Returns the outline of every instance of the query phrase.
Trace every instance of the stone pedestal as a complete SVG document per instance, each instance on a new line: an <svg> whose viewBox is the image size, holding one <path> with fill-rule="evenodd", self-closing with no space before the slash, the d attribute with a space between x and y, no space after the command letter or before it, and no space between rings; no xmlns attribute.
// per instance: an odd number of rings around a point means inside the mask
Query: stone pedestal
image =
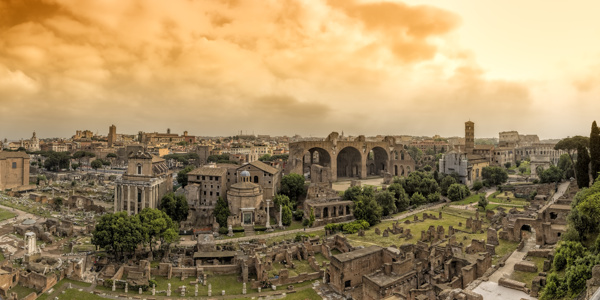
<svg viewBox="0 0 600 300"><path fill-rule="evenodd" d="M275 291L276 290L276 286L274 285L272 285L272 290Z"/></svg>
<svg viewBox="0 0 600 300"><path fill-rule="evenodd" d="M222 290L222 296L225 296L225 290Z"/></svg>
<svg viewBox="0 0 600 300"><path fill-rule="evenodd" d="M235 235L234 234L232 230L232 225L228 225L228 232L227 236L231 237Z"/></svg>
<svg viewBox="0 0 600 300"><path fill-rule="evenodd" d="M207 284L207 278L206 274L203 274L203 286L206 286Z"/></svg>
<svg viewBox="0 0 600 300"><path fill-rule="evenodd" d="M279 228L283 228L282 221L282 205L280 205L279 216L279 220L278 224Z"/></svg>
<svg viewBox="0 0 600 300"><path fill-rule="evenodd" d="M155 284L153 284L152 293L153 297L155 294Z"/></svg>
<svg viewBox="0 0 600 300"><path fill-rule="evenodd" d="M116 288L116 281L113 281L112 288L112 292L115 292Z"/></svg>
<svg viewBox="0 0 600 300"><path fill-rule="evenodd" d="M168 283L167 292L167 296L170 297L171 295L171 285L172 284Z"/></svg>
<svg viewBox="0 0 600 300"><path fill-rule="evenodd" d="M198 284L196 284L195 287L195 297L199 296L198 295Z"/></svg>
<svg viewBox="0 0 600 300"><path fill-rule="evenodd" d="M186 293L186 286L182 286L181 291L181 297L185 297Z"/></svg>
<svg viewBox="0 0 600 300"><path fill-rule="evenodd" d="M142 294L142 288L139 288L139 294Z"/></svg>
<svg viewBox="0 0 600 300"><path fill-rule="evenodd" d="M270 200L266 200L266 227L268 232L273 231L273 228L271 227L270 220Z"/></svg>
<svg viewBox="0 0 600 300"><path fill-rule="evenodd" d="M243 290L242 291L243 295L245 295L247 291L246 287L246 283L243 283Z"/></svg>
<svg viewBox="0 0 600 300"><path fill-rule="evenodd" d="M261 291L261 287L258 287L258 293L262 292Z"/></svg>
<svg viewBox="0 0 600 300"><path fill-rule="evenodd" d="M129 292L128 291L128 285L129 284L125 283L125 293Z"/></svg>
<svg viewBox="0 0 600 300"><path fill-rule="evenodd" d="M212 293L211 284L208 284L208 296L211 297L212 295Z"/></svg>

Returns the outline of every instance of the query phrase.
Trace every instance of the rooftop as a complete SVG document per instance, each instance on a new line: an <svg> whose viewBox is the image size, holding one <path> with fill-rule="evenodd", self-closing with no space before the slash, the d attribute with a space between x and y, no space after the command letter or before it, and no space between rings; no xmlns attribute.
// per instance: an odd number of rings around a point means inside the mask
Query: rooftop
<svg viewBox="0 0 600 300"><path fill-rule="evenodd" d="M379 246L374 245L366 248L359 249L354 251L339 254L332 256L335 258L339 261L341 262L345 262L349 261L365 256L375 253L382 250L383 248Z"/></svg>

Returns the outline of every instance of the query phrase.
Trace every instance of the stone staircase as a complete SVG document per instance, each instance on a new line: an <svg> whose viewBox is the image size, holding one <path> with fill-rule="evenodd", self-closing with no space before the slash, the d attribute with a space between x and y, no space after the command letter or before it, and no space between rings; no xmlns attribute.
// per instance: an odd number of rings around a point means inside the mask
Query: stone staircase
<svg viewBox="0 0 600 300"><path fill-rule="evenodd" d="M244 226L243 226L245 234L246 237L250 236L254 236L255 234L254 227L251 225L246 225Z"/></svg>

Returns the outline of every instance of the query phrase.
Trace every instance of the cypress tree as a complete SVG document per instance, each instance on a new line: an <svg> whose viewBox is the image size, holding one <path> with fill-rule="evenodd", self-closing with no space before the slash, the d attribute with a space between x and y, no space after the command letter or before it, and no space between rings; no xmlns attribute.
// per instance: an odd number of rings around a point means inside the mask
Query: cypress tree
<svg viewBox="0 0 600 300"><path fill-rule="evenodd" d="M577 167L576 177L579 188L589 187L589 166L590 159L587 148L580 144L577 149L577 154L576 169Z"/></svg>
<svg viewBox="0 0 600 300"><path fill-rule="evenodd" d="M590 152L591 168L592 180L595 181L599 174L600 170L600 130L597 125L595 120L592 124L590 139Z"/></svg>

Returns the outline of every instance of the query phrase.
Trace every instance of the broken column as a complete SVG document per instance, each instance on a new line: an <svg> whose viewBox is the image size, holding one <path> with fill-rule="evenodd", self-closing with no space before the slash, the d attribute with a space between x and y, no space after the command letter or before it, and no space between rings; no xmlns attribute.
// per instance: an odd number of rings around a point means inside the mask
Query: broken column
<svg viewBox="0 0 600 300"><path fill-rule="evenodd" d="M199 296L198 295L198 284L196 284L195 287L195 297Z"/></svg>
<svg viewBox="0 0 600 300"><path fill-rule="evenodd" d="M168 283L167 292L167 296L170 297L171 295L171 285L172 284Z"/></svg>
<svg viewBox="0 0 600 300"><path fill-rule="evenodd" d="M211 284L208 284L208 296L211 297L212 295L212 293Z"/></svg>
<svg viewBox="0 0 600 300"><path fill-rule="evenodd" d="M128 293L128 283L125 283L125 293Z"/></svg>
<svg viewBox="0 0 600 300"><path fill-rule="evenodd" d="M246 288L246 284L244 281L243 286L242 294L245 295L247 291Z"/></svg>

